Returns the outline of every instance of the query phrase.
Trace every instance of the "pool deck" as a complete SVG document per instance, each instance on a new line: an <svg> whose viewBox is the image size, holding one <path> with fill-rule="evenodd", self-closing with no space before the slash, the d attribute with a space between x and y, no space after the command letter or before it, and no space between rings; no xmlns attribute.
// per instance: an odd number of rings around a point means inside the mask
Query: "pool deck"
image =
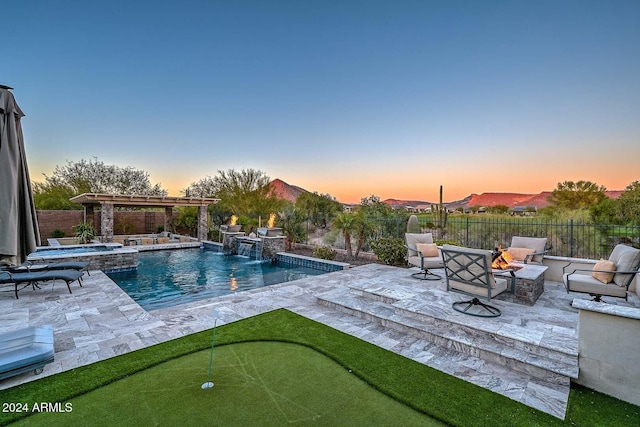
<svg viewBox="0 0 640 427"><path fill-rule="evenodd" d="M492 362L461 351L458 344L437 345L425 335L428 327L421 331L419 323L429 323L432 315L461 326L460 334L468 336L470 326L488 321L453 312L450 302L462 299L460 294L447 293L444 281L420 281L409 276L415 270L370 264L350 269L178 306L146 312L101 271L91 271L91 276L85 276L82 288L72 283L73 294L69 294L64 284L47 285L35 290L27 288L20 292L20 299L15 299L12 292L0 293L0 332L52 323L55 333L55 360L38 376L29 373L0 381L0 390L196 332L211 328L217 315L219 325L235 321L280 308L284 308L513 399L561 418L565 416L570 384L569 378L544 382L539 377L508 368L498 361ZM578 310L569 305L573 299L588 299L588 295L566 293L562 284L546 281L544 293L533 307L497 300L493 303L502 310L502 317L489 319L485 329L495 328L495 334L502 337L486 345L498 345L507 333L535 341L548 349L555 348L577 358L577 334ZM620 299L608 299L614 304L640 307L640 300L631 293L628 303ZM473 342L482 339L474 333ZM365 295L379 295L373 298L364 298Z"/></svg>

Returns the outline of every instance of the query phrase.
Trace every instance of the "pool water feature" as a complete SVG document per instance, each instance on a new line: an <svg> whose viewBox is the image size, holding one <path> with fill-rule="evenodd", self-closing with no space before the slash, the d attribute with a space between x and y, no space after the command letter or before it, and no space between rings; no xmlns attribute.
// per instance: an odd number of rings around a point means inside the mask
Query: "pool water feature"
<svg viewBox="0 0 640 427"><path fill-rule="evenodd" d="M197 249L170 250L143 252L139 254L137 271L107 273L107 275L141 306L147 311L230 294L326 273L327 272L306 267L273 264L269 262L262 262L241 256L230 256L217 252Z"/></svg>

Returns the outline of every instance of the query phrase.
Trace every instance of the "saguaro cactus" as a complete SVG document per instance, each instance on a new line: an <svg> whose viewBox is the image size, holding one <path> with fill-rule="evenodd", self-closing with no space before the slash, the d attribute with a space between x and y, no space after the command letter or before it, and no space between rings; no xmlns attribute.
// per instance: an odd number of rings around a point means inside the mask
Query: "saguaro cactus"
<svg viewBox="0 0 640 427"><path fill-rule="evenodd" d="M439 199L439 205L432 205L432 214L433 212L437 233L437 238L443 238L446 234L446 228L448 216L447 210L444 206L443 201L443 187L441 184L440 188Z"/></svg>

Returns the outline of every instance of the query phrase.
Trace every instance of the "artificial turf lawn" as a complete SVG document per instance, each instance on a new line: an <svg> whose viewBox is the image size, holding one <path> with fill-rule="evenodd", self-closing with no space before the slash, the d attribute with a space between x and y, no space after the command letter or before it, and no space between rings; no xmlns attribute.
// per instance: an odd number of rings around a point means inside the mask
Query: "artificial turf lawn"
<svg viewBox="0 0 640 427"><path fill-rule="evenodd" d="M251 341L276 341L296 343L309 347L329 357L376 389L419 411L452 425L467 426L546 426L555 425L588 426L619 426L640 425L640 408L580 387L572 387L565 422L554 417L386 350L285 310L281 309L218 327L216 331L216 348L220 349L223 345ZM2 391L1 402L69 402L75 397L169 360L210 348L211 330L194 334L38 380ZM0 424L29 415L23 413L1 413ZM236 402L241 409L248 402ZM115 412L119 408L107 408Z"/></svg>
<svg viewBox="0 0 640 427"><path fill-rule="evenodd" d="M307 347L289 343L275 342L253 342L222 346L215 349L212 376L215 386L205 391L199 386L208 379L209 351L197 352L145 370L71 400L73 410L69 413L38 414L24 420L21 425L41 425L48 424L70 426L105 425L111 426L142 425L280 426L285 425L348 426L398 425L407 426L438 426L442 424L377 391L325 356Z"/></svg>

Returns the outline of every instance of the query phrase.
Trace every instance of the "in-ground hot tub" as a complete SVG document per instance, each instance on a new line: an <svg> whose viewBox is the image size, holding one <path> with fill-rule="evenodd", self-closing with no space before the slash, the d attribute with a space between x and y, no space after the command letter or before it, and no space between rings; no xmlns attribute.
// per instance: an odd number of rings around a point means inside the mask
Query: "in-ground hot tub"
<svg viewBox="0 0 640 427"><path fill-rule="evenodd" d="M131 248L126 248L117 243L108 243L106 244L67 245L58 247L38 247L36 251L32 253L28 256L27 260L35 264L44 264L53 262L68 261L80 261L89 262L89 270L124 271L137 268L138 262L138 251Z"/></svg>

